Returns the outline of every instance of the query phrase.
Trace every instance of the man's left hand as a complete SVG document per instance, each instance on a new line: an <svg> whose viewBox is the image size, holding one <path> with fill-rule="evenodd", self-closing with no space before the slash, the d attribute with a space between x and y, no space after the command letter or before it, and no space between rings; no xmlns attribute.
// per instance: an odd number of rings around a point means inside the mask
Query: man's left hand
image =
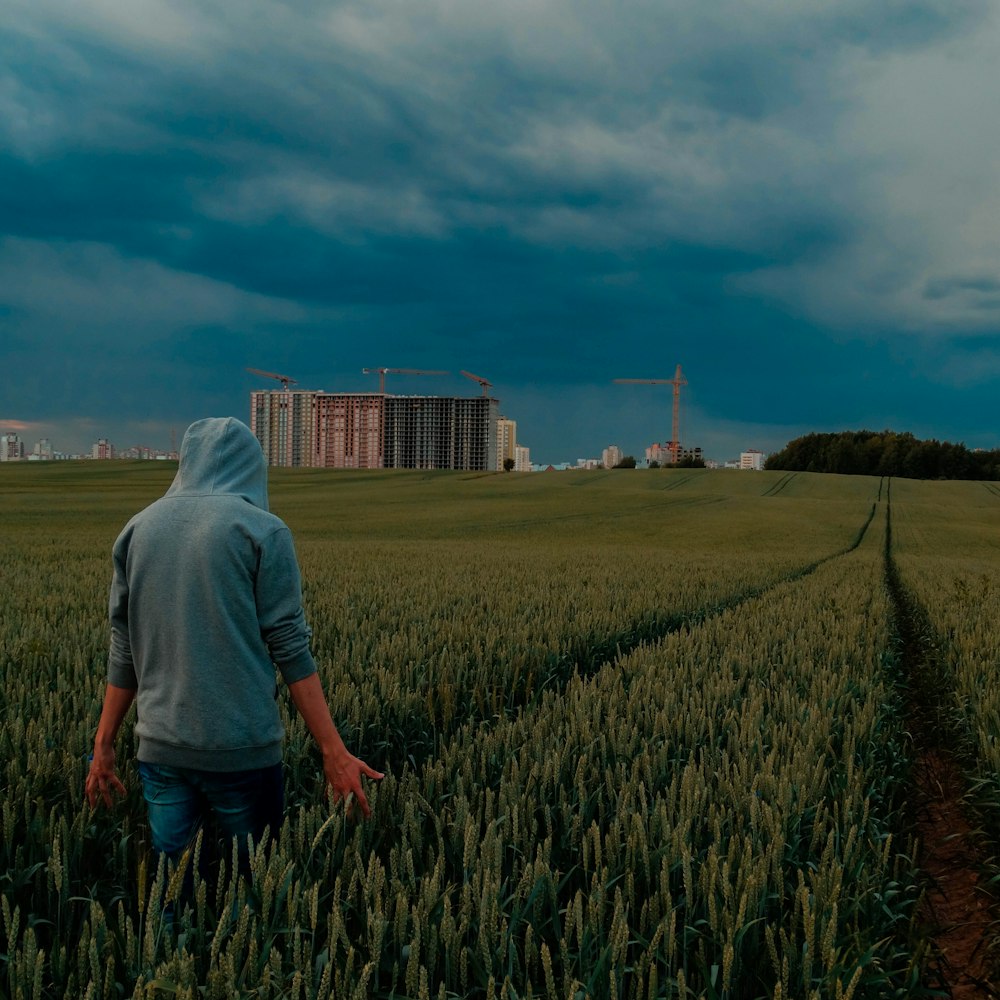
<svg viewBox="0 0 1000 1000"><path fill-rule="evenodd" d="M112 791L123 797L126 793L126 789L116 774L114 749L100 750L95 748L85 786L85 793L91 808L96 808L100 801L108 808L113 807Z"/></svg>
<svg viewBox="0 0 1000 1000"><path fill-rule="evenodd" d="M349 754L345 754L336 759L324 759L324 773L331 790L334 803L347 799L352 794L356 804L360 809L365 819L370 818L371 809L363 788L361 780L362 776L375 780L383 779L384 774L376 771L363 761Z"/></svg>

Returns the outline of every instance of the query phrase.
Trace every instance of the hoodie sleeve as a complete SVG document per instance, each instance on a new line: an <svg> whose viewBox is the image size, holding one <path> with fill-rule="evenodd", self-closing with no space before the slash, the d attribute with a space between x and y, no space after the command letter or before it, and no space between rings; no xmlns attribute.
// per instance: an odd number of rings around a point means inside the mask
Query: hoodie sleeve
<svg viewBox="0 0 1000 1000"><path fill-rule="evenodd" d="M265 539L261 547L255 591L256 606L261 633L273 661L280 671L286 683L293 683L315 673L317 668L309 647L311 632L306 623L302 603L300 575L290 532L284 525Z"/></svg>
<svg viewBox="0 0 1000 1000"><path fill-rule="evenodd" d="M138 685L131 649L128 618L129 590L125 567L125 545L122 537L115 544L113 552L113 573L109 601L109 616L111 628L111 635L108 666L108 682L117 687L135 689Z"/></svg>

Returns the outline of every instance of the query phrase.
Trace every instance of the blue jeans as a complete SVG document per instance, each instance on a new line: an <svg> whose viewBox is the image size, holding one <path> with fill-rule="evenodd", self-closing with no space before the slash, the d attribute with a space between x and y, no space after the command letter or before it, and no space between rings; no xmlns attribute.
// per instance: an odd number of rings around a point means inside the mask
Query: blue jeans
<svg viewBox="0 0 1000 1000"><path fill-rule="evenodd" d="M246 840L248 833L257 845L268 827L272 838L276 836L282 824L284 801L282 767L281 763L265 768L231 772L217 772L152 764L140 761L139 768L154 850L175 862L209 818L213 819L220 835L225 839L238 838L239 868L245 876L249 876L249 856Z"/></svg>

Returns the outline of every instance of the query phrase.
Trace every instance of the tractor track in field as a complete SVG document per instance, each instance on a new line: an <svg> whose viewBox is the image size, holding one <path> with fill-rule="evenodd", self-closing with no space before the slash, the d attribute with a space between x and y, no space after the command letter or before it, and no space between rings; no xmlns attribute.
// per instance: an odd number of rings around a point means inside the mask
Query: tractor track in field
<svg viewBox="0 0 1000 1000"><path fill-rule="evenodd" d="M597 672L604 666L644 645L661 640L684 629L690 629L724 613L763 596L779 587L805 578L830 561L843 557L858 548L865 537L877 511L877 502L873 502L867 517L851 543L844 548L791 571L772 581L721 600L716 604L673 615L643 627L634 627L590 645L591 654L583 658L586 665L582 673L589 675Z"/></svg>
<svg viewBox="0 0 1000 1000"><path fill-rule="evenodd" d="M790 472L783 477L761 494L764 497L774 497L781 493L791 482L799 474L796 472Z"/></svg>
<svg viewBox="0 0 1000 1000"><path fill-rule="evenodd" d="M874 518L878 504L876 500L852 542L844 548L791 571L772 581L724 599L713 605L675 614L643 628L634 627L590 645L594 655L585 657L585 674L595 673L621 655L626 655L643 645L658 641L686 628L690 629L724 613L759 598L781 586L803 579L825 564L852 552L860 546Z"/></svg>
<svg viewBox="0 0 1000 1000"><path fill-rule="evenodd" d="M564 690L574 676L585 678L593 677L602 669L643 646L658 642L686 629L693 629L714 618L764 596L777 588L805 578L827 563L853 552L861 545L876 514L879 501L873 501L867 516L850 544L841 549L791 571L772 581L722 599L711 605L658 618L634 621L631 627L612 635L592 636L584 645L564 654L557 667L543 684L509 703L507 709L510 718L529 707L546 691L559 693ZM422 747L408 744L397 751L405 757L409 757L415 765L438 753L436 741L440 735ZM491 724L487 718L468 720L479 726Z"/></svg>
<svg viewBox="0 0 1000 1000"><path fill-rule="evenodd" d="M694 478L694 474L688 474L687 476L669 481L659 489L665 491L672 491L677 489L689 482Z"/></svg>
<svg viewBox="0 0 1000 1000"><path fill-rule="evenodd" d="M781 586L805 578L827 563L853 552L862 543L875 516L878 504L873 502L867 517L850 544L844 548L791 571L772 581L720 600L717 604L671 615L663 619L651 621L589 643L583 655L577 649L575 669L564 678L562 683L567 683L572 673L581 672L586 675L596 674L601 668L645 645L656 642L684 629L694 628L709 620L759 598Z"/></svg>
<svg viewBox="0 0 1000 1000"><path fill-rule="evenodd" d="M885 576L893 607L893 624L898 640L903 675L909 687L907 716L914 747L910 823L919 843L917 861L926 883L918 916L930 938L931 950L925 986L956 1000L1000 997L995 977L996 959L988 953L991 929L996 920L997 902L987 889L985 871L986 853L965 806L967 787L963 772L949 741L952 728L943 714L938 655L931 641L925 612L906 591L892 556L891 480L886 492Z"/></svg>

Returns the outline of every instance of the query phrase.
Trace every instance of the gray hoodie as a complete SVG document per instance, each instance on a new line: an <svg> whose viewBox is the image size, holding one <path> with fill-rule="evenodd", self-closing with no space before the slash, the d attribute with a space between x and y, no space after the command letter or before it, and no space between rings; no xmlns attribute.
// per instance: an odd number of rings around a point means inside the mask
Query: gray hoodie
<svg viewBox="0 0 1000 1000"><path fill-rule="evenodd" d="M138 759L151 763L230 772L268 766L280 761L283 730L275 699L275 665L289 684L316 672L302 607L300 577L290 531L278 517L268 512L266 463L259 443L246 425L232 418L210 418L193 423L184 436L177 475L165 495L131 519L113 547L114 570L110 596L111 641L108 678L115 686L137 689Z"/></svg>

